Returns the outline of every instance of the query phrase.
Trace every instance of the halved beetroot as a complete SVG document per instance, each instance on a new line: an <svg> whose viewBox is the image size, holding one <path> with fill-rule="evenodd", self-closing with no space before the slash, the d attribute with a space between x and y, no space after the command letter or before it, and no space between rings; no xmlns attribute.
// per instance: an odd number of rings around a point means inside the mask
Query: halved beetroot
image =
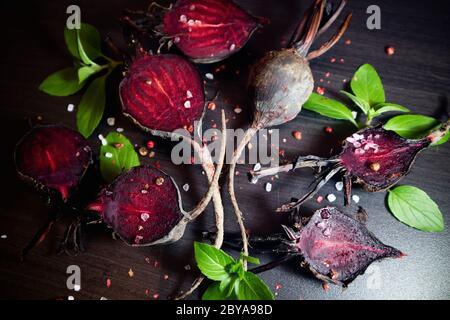
<svg viewBox="0 0 450 320"><path fill-rule="evenodd" d="M203 83L198 72L193 65L181 57L174 55L152 55L146 54L134 60L120 86L119 91L124 114L134 120L140 127L157 135L165 136L177 129L184 128L191 130L195 121L201 120L205 103Z"/></svg>
<svg viewBox="0 0 450 320"><path fill-rule="evenodd" d="M247 13L232 1L228 0L178 0L174 6L164 15L163 24L163 31L165 35L173 39L173 43L187 56L195 62L200 63L211 63L223 60L241 49L246 43L258 26L256 19Z"/></svg>
<svg viewBox="0 0 450 320"><path fill-rule="evenodd" d="M298 236L296 245L304 260L308 265L311 270L318 278L338 284L347 285L359 275L363 273L372 262L386 258L398 258L405 255L395 248L385 245L371 233L367 229L363 224L352 218L344 214L334 207L326 207L316 211L306 226L301 229Z"/></svg>
<svg viewBox="0 0 450 320"><path fill-rule="evenodd" d="M77 132L63 126L55 125L49 125L47 126L37 126L27 133L21 140L16 147L15 154L15 160L18 172L24 178L31 181L38 187L59 192L63 200L66 201L72 188L77 186L85 173L91 161L91 149L87 141Z"/></svg>
<svg viewBox="0 0 450 320"><path fill-rule="evenodd" d="M432 141L427 138L419 140L411 140L403 138L393 131L389 131L380 127L365 129L348 137L344 143L343 150L339 157L340 161L349 175L355 177L357 183L361 184L365 190L372 192L384 190L395 184L404 176L408 173L418 153L422 150L430 145Z"/></svg>
<svg viewBox="0 0 450 320"><path fill-rule="evenodd" d="M99 212L104 222L109 226L128 244L134 246L142 246L179 240L183 233L188 219L183 219L184 215L181 205L181 200L179 191L173 180L167 175L158 169L148 166L141 166L133 168L121 175L111 184L102 191L97 201L89 206L88 209Z"/></svg>

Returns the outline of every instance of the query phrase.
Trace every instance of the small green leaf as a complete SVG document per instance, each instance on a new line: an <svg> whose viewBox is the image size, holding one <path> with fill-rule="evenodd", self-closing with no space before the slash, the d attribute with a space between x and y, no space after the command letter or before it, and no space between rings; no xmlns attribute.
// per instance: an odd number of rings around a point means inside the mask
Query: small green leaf
<svg viewBox="0 0 450 320"><path fill-rule="evenodd" d="M123 172L133 167L140 165L140 163L138 155L134 149L133 144L122 134L115 132L110 132L106 138L107 145L102 145L100 152L100 169L102 177L108 182L112 181Z"/></svg>
<svg viewBox="0 0 450 320"><path fill-rule="evenodd" d="M40 84L39 89L47 94L54 96L68 96L73 94L79 91L84 85L84 83L80 83L78 77L76 68L66 68L56 72L47 77L44 81Z"/></svg>
<svg viewBox="0 0 450 320"><path fill-rule="evenodd" d="M384 126L385 129L394 131L401 136L405 138L420 138L428 134L432 129L441 123L435 119L431 117L420 115L400 115L390 119Z"/></svg>
<svg viewBox="0 0 450 320"><path fill-rule="evenodd" d="M84 50L87 55L93 60L97 58L101 55L101 39L100 34L96 28L89 24L82 23L79 32L80 39L83 45ZM67 48L73 57L81 61L81 57L78 49L77 30L75 29L70 30L65 28L64 32L64 36Z"/></svg>
<svg viewBox="0 0 450 320"><path fill-rule="evenodd" d="M354 95L343 90L339 91L349 98L362 110L364 114L366 114L368 113L370 109L370 105L364 100Z"/></svg>
<svg viewBox="0 0 450 320"><path fill-rule="evenodd" d="M391 103L381 103L376 105L373 109L372 117L376 117L384 113L389 112L409 112L411 111L407 108L397 104Z"/></svg>
<svg viewBox="0 0 450 320"><path fill-rule="evenodd" d="M390 210L396 218L407 225L423 231L434 232L440 232L444 230L444 222L443 217L437 205L425 192L418 188L411 186L400 186L393 189L389 190L388 199L388 205Z"/></svg>
<svg viewBox="0 0 450 320"><path fill-rule="evenodd" d="M274 300L274 296L268 287L259 277L252 273L247 271L244 275L244 278L237 283L237 295L240 300Z"/></svg>
<svg viewBox="0 0 450 320"><path fill-rule="evenodd" d="M313 92L308 100L303 106L305 109L316 112L324 116L336 119L351 121L356 127L357 125L350 110L346 106L339 102L320 95Z"/></svg>
<svg viewBox="0 0 450 320"><path fill-rule="evenodd" d="M221 280L219 288L222 293L223 293L224 297L228 297L234 293L235 289L236 282L238 282L240 277L233 275L222 281Z"/></svg>
<svg viewBox="0 0 450 320"><path fill-rule="evenodd" d="M249 256L247 256L242 253L241 254L241 260L244 260L250 262L248 263L256 264L260 264L260 260L257 258Z"/></svg>
<svg viewBox="0 0 450 320"><path fill-rule="evenodd" d="M198 266L203 275L212 280L221 281L229 277L229 274L227 270L228 266L235 263L235 260L229 255L223 251L205 243L195 242L194 244L195 258Z"/></svg>
<svg viewBox="0 0 450 320"><path fill-rule="evenodd" d="M220 290L220 286L219 282L213 282L207 289L204 293L202 297L202 300L237 300L237 297L234 292L233 287L231 287L232 290L229 295L228 295Z"/></svg>
<svg viewBox="0 0 450 320"><path fill-rule="evenodd" d="M372 107L377 104L385 102L385 94L383 86L380 78L374 67L369 64L364 64L357 70L351 81L350 86L354 94L359 98L365 101Z"/></svg>
<svg viewBox="0 0 450 320"><path fill-rule="evenodd" d="M84 48L84 46L81 40L80 36L80 32L81 31L77 30L77 37L78 49L81 60L84 64L95 67L95 66L99 67L93 60L92 62L91 56L90 58Z"/></svg>
<svg viewBox="0 0 450 320"><path fill-rule="evenodd" d="M449 133L448 131L446 135L436 142L431 145L435 146L441 145L447 142L450 138L450 132Z"/></svg>
<svg viewBox="0 0 450 320"><path fill-rule="evenodd" d="M80 102L77 114L77 126L80 133L86 138L88 138L99 124L103 115L104 110L105 106L105 83L106 75L101 77L94 79L84 94Z"/></svg>
<svg viewBox="0 0 450 320"><path fill-rule="evenodd" d="M98 70L99 69L88 66L85 66L78 69L78 78L80 83L84 82L86 80L92 75L98 72Z"/></svg>

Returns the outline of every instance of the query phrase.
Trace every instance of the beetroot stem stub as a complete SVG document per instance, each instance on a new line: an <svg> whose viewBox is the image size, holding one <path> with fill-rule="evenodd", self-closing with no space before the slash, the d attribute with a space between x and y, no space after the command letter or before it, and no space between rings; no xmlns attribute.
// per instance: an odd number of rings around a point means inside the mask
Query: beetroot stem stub
<svg viewBox="0 0 450 320"><path fill-rule="evenodd" d="M130 117L141 127L156 134L170 133L177 129L185 128L191 131L195 122L201 119L205 103L203 83L199 73L191 63L181 57L174 55L153 55L145 54L134 61L130 66L126 76L121 83L119 91L124 114Z"/></svg>
<svg viewBox="0 0 450 320"><path fill-rule="evenodd" d="M50 125L46 126L38 126L34 128L23 137L16 147L15 156L15 160L18 172L23 177L31 181L37 186L49 190L53 190L59 193L64 201L69 197L70 190L78 185L91 161L91 149L87 141L77 132L63 126L55 125Z"/></svg>
<svg viewBox="0 0 450 320"><path fill-rule="evenodd" d="M104 222L114 230L127 244L135 246L151 245L156 242L160 243L178 240L184 230L183 212L180 203L180 195L177 187L170 176L155 168L148 166L141 166L133 168L119 176L116 180L102 191L97 201L88 207L88 209L99 212Z"/></svg>
<svg viewBox="0 0 450 320"><path fill-rule="evenodd" d="M299 237L297 241L297 245L305 261L313 272L318 278L336 283L345 285L349 283L359 275L363 273L372 262L389 257L396 258L404 256L404 254L395 248L385 245L371 233L367 229L363 224L336 209L332 207L326 207L316 211L306 226L301 229Z"/></svg>

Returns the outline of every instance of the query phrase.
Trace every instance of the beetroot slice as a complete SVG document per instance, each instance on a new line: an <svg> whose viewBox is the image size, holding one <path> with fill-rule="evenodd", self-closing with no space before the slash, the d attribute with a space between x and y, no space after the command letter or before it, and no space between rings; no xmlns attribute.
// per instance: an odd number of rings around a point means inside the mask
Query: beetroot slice
<svg viewBox="0 0 450 320"><path fill-rule="evenodd" d="M141 246L164 242L171 240L175 241L178 235L176 226L183 219L183 213L180 204L180 195L178 189L170 177L158 169L147 166L142 166L133 168L121 175L111 184L102 191L96 203L89 205L89 209L100 213L105 223L113 229L128 245Z"/></svg>
<svg viewBox="0 0 450 320"><path fill-rule="evenodd" d="M347 139L344 144L342 152L339 157L347 172L357 180L366 190L371 192L383 190L395 184L404 176L408 173L418 153L422 150L430 145L431 139L411 140L402 138L393 131L389 131L382 128L369 128L360 131Z"/></svg>
<svg viewBox="0 0 450 320"><path fill-rule="evenodd" d="M187 56L195 62L200 63L213 63L224 59L238 51L244 46L252 34L258 28L258 22L241 8L229 0L180 0L164 15L163 27L165 35L171 37L178 48Z"/></svg>
<svg viewBox="0 0 450 320"><path fill-rule="evenodd" d="M144 129L156 134L165 136L169 132L182 128L191 129L196 121L200 120L202 116L205 102L203 84L199 74L192 64L182 58L175 55L144 55L132 63L126 76L122 81L119 90L124 114L130 117Z"/></svg>
<svg viewBox="0 0 450 320"><path fill-rule="evenodd" d="M15 160L18 172L23 177L31 181L41 188L43 187L49 189L58 191L64 201L68 199L70 189L78 185L91 161L91 150L86 140L77 132L65 127L56 125L36 127L26 134L18 144L15 153Z"/></svg>
<svg viewBox="0 0 450 320"><path fill-rule="evenodd" d="M303 257L315 275L319 278L339 284L347 285L359 275L362 274L371 263L377 260L391 257L396 258L402 257L404 254L395 248L385 245L369 232L364 225L333 207L326 207L316 211L307 225L301 229L298 240L297 245Z"/></svg>

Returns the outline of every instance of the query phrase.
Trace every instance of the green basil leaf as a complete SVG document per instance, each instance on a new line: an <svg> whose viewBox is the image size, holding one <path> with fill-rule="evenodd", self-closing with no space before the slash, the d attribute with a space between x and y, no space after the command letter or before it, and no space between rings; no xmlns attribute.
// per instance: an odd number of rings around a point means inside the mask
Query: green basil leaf
<svg viewBox="0 0 450 320"><path fill-rule="evenodd" d="M260 260L257 258L249 256L247 256L242 253L241 254L241 260L244 260L250 262L248 263L256 264L260 264Z"/></svg>
<svg viewBox="0 0 450 320"><path fill-rule="evenodd" d="M68 96L73 94L77 92L85 85L82 81L80 84L77 73L77 69L73 68L65 68L50 75L40 84L39 89L47 94L54 96Z"/></svg>
<svg viewBox="0 0 450 320"><path fill-rule="evenodd" d="M375 117L387 112L410 112L410 110L409 109L398 104L390 103L380 103L375 106L373 110L372 117Z"/></svg>
<svg viewBox="0 0 450 320"><path fill-rule="evenodd" d="M78 49L81 60L84 64L94 67L99 67L88 55L84 48L84 46L81 40L80 36L80 32L81 31L77 30L77 37Z"/></svg>
<svg viewBox="0 0 450 320"><path fill-rule="evenodd" d="M235 289L236 282L240 281L239 280L239 277L233 275L224 280L221 281L220 284L219 288L222 293L223 293L224 297L228 297L232 295L234 293Z"/></svg>
<svg viewBox="0 0 450 320"><path fill-rule="evenodd" d="M79 36L85 52L91 59L95 59L101 56L101 39L100 34L96 28L89 24L83 23L81 25L81 29L79 29ZM71 55L76 59L81 60L81 57L79 52L77 36L77 30L75 29L70 30L65 27L64 34L65 41L68 49Z"/></svg>
<svg viewBox="0 0 450 320"><path fill-rule="evenodd" d="M274 300L274 296L268 287L259 277L252 273L247 271L244 275L243 279L240 280L236 285L237 291L237 295L240 300Z"/></svg>
<svg viewBox="0 0 450 320"><path fill-rule="evenodd" d="M223 251L205 243L195 242L194 245L195 257L198 267L204 276L212 280L221 281L229 277L229 274L227 270L228 266L235 263L235 260L229 255Z"/></svg>
<svg viewBox="0 0 450 320"><path fill-rule="evenodd" d="M88 66L85 66L78 69L78 79L80 83L81 83L88 79L88 78L99 71L97 70L99 69Z"/></svg>
<svg viewBox="0 0 450 320"><path fill-rule="evenodd" d="M316 93L312 93L312 94L308 100L303 106L305 109L316 112L324 116L336 119L347 120L351 122L356 126L358 126L352 115L351 110L346 107L346 106L339 102L320 95Z"/></svg>
<svg viewBox="0 0 450 320"><path fill-rule="evenodd" d="M103 115L104 110L105 106L105 83L106 75L101 77L94 79L84 94L79 105L77 115L77 126L80 133L86 138L88 138L96 128L100 122Z"/></svg>
<svg viewBox="0 0 450 320"><path fill-rule="evenodd" d="M420 115L400 115L390 119L384 126L385 129L394 131L401 136L405 138L409 138L413 139L420 138L428 134L430 130L439 125L441 125L439 121L431 117Z"/></svg>
<svg viewBox="0 0 450 320"><path fill-rule="evenodd" d="M133 144L122 134L115 132L111 132L106 136L107 145L102 145L100 152L100 169L102 177L108 182L112 181L123 172L133 167L140 165L139 157L134 148Z"/></svg>
<svg viewBox="0 0 450 320"><path fill-rule="evenodd" d="M350 86L353 92L358 98L362 99L368 103L372 107L377 104L385 102L385 94L383 86L380 78L374 67L369 64L365 64L358 68L350 83Z"/></svg>
<svg viewBox="0 0 450 320"><path fill-rule="evenodd" d="M237 300L237 296L235 295L233 290L229 295L227 295L220 290L220 286L219 282L213 282L207 289L204 293L202 297L202 300Z"/></svg>
<svg viewBox="0 0 450 320"><path fill-rule="evenodd" d="M423 231L434 232L440 232L444 230L444 222L443 217L437 205L425 192L418 188L411 186L400 186L393 189L389 190L388 197L388 205L390 210L396 218L405 224L412 227Z"/></svg>
<svg viewBox="0 0 450 320"><path fill-rule="evenodd" d="M343 90L339 91L349 98L362 110L364 114L366 114L368 113L370 109L370 105L364 100L354 95Z"/></svg>

